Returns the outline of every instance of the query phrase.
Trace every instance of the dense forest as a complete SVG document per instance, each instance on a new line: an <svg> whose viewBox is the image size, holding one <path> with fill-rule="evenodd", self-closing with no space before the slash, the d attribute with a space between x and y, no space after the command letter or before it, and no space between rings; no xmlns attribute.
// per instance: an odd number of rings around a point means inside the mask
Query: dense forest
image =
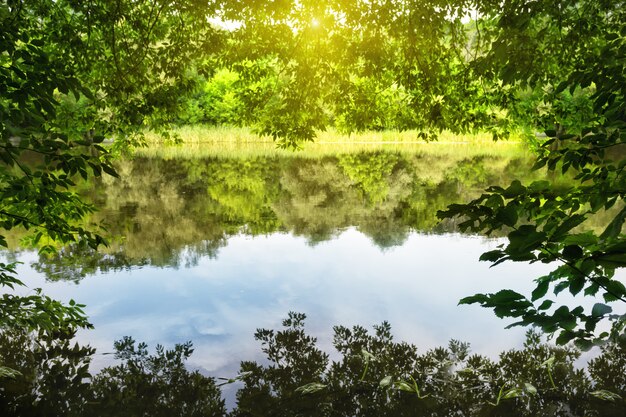
<svg viewBox="0 0 626 417"><path fill-rule="evenodd" d="M417 0L264 1L174 0L5 0L0 5L0 247L12 249L13 236L28 233L30 244L52 260L63 246L96 258L108 243L103 232L86 225L102 202L75 191L87 180L105 184L125 166L118 158L143 145L149 131L175 142L180 140L171 128L189 124L247 126L260 135L271 137L278 148L297 149L328 128L347 133L386 130L414 130L416 138L433 142L444 129L455 133L488 132L496 141L520 134L533 154L533 165L523 169L570 175L565 183L533 179L501 183L495 174L482 189L441 206L434 202L430 212L464 232L507 237L506 243L480 257L494 265L507 261L555 265L551 273L534 279L535 289L529 297L508 289L464 298L461 303L475 303L492 309L498 317L515 317L515 325L536 326L562 346L571 342L583 350L626 342L626 286L617 272L626 265L626 242L622 231L626 216L626 131L626 5L624 1L594 0L527 1ZM364 160L347 156L297 170L278 160L231 168L231 177L222 179L222 188L207 190L216 208L234 180L243 187L255 178L255 170L281 173L281 188L267 191L277 197L272 202L250 199L238 206L242 222L259 231L284 228L321 240L330 231L319 212L317 230L298 229L299 213L293 204L303 186L335 187L336 198L360 200L362 226L383 246L402 238L402 229L421 222L437 228L434 216L421 219L415 206L399 219L393 204L411 206L410 194L429 191L403 187L403 168L411 162L396 154L393 171L375 174L376 158L390 158L389 154L373 153ZM0 263L0 329L66 335L91 325L80 304L65 305L38 292L19 297L10 290L22 284L14 262ZM561 293L594 298L593 308L569 307L558 300ZM199 167L184 167L199 178L214 175L216 160ZM210 230L215 248L225 230ZM0 379L15 372L0 362ZM368 212L367 208L385 201L389 206ZM188 183L180 187L193 187L193 177L188 174ZM396 231L385 236L384 224ZM355 186L341 190L343 180Z"/></svg>

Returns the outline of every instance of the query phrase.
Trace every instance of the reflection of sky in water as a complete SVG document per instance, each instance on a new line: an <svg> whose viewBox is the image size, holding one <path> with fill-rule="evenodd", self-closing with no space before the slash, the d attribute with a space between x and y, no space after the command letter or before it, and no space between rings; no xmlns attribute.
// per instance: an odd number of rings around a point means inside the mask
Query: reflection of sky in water
<svg viewBox="0 0 626 417"><path fill-rule="evenodd" d="M349 326L360 324L368 328L385 320L391 322L394 338L416 344L422 352L429 348L446 344L452 338L470 342L474 352L494 356L503 350L521 346L525 332L524 328L503 329L511 321L497 320L492 311L475 306L457 306L458 299L479 292L492 292L504 288L510 288L529 295L533 287L532 279L548 271L546 265L506 264L490 269L489 264L476 261L481 253L494 247L499 242L458 235L434 235L412 234L402 246L382 251L357 230L349 229L333 240L310 247L303 238L285 234L253 237L233 236L215 259L202 258L197 265L187 269L160 269L151 267L88 277L78 285L71 283L46 283L42 277L22 266L20 272L30 288L43 287L47 295L64 300L73 299L87 305L86 311L96 330L81 332L79 339L97 348L99 353L112 351L112 341L128 334L152 347L159 342L169 348L176 343L192 340L196 350L189 363L215 376L234 376L241 360L263 360L259 344L252 339L254 331L261 327L278 329L289 311L306 312L308 332L318 338L319 346L331 354L332 326L339 324ZM96 369L105 366L112 356L97 355L94 362Z"/></svg>

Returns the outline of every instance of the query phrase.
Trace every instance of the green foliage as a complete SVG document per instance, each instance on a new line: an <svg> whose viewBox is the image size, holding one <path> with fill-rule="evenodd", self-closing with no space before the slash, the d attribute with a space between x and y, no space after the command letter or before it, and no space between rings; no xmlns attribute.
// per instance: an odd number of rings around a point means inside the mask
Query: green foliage
<svg viewBox="0 0 626 417"><path fill-rule="evenodd" d="M87 247L94 249L105 242L101 236L80 225L79 220L93 211L93 207L82 202L72 190L78 177L117 176L110 159L113 154L137 143L143 126L157 126L166 120L163 115L176 108L176 96L192 89L193 83L184 70L192 58L203 55L205 64L211 51L219 47L218 32L204 19L211 6L207 1L162 1L140 2L102 0L89 2L37 0L4 1L0 6L0 92L0 224L3 230L22 228L31 231L33 245L43 241L41 252L53 252L58 245L69 243L83 249ZM27 298L4 293L0 301L0 327L18 325L34 330L74 325L88 326L79 305L64 306L36 292ZM20 285L12 266L0 265L0 287ZM0 236L0 247L8 247L3 232ZM203 69L198 60L198 71Z"/></svg>
<svg viewBox="0 0 626 417"><path fill-rule="evenodd" d="M461 303L477 303L494 309L498 315L520 318L514 325L537 325L550 334L558 332L557 342L563 344L573 340L583 349L611 338L626 341L626 314L613 313L613 308L604 303L616 303L622 308L626 302L626 288L616 270L626 265L626 247L622 230L626 214L624 203L626 192L623 155L625 118L624 98L626 85L624 61L620 57L626 47L623 34L626 15L621 2L569 2L554 6L552 2L538 2L526 6L524 2L511 1L506 3L501 16L487 6L479 11L500 19L491 34L496 45L484 59L483 68L489 68L509 85L528 85L534 88L549 85L551 94L565 96L588 88L585 107L592 106L593 112L585 111L583 126L551 109L548 114L554 118L555 128L546 130L547 140L540 145L535 170L546 166L548 171L573 172L576 183L569 189L560 189L545 181L524 185L517 180L507 187L491 187L479 198L468 204L450 206L440 217L463 216L462 229L490 234L494 230L509 230L507 244L480 257L496 265L505 261L560 263L551 273L536 280L537 285L530 300L523 296L505 291L465 298ZM573 295L601 296L604 302L595 304L591 311L578 307L559 306L546 297L551 287L555 296L566 289ZM614 207L602 233L588 230L587 218ZM505 58L503 51L531 54L525 64ZM560 54L536 54L553 42L562 46ZM539 43L535 40L528 44L532 34L538 30L544 35ZM602 321L611 321L611 331L603 327L596 331ZM559 100L549 102L559 106Z"/></svg>
<svg viewBox="0 0 626 417"><path fill-rule="evenodd" d="M224 18L242 23L232 33L231 48L225 58L239 74L245 85L267 85L256 101L244 100L257 116L256 121L260 132L276 138L281 146L297 146L300 140L312 140L316 130L333 124L345 131L416 127L425 131L446 127L457 131L491 124L491 98L483 93L478 79L472 78L463 55L467 40L466 28L457 17L465 14L466 2L447 1L425 2L412 0L381 2L351 1L279 2L270 7L258 2L239 2L234 6L224 8ZM272 72L255 71L260 62L272 62Z"/></svg>
<svg viewBox="0 0 626 417"><path fill-rule="evenodd" d="M76 416L83 415L86 403L90 398L88 380L91 376L88 368L95 349L80 346L72 341L75 334L74 329L57 327L53 330L33 333L23 328L5 329L0 330L0 362L14 370L13 375L0 376L0 411L2 415L27 416Z"/></svg>
<svg viewBox="0 0 626 417"><path fill-rule="evenodd" d="M548 130L556 127L565 128L572 133L579 133L585 128L595 123L595 115L593 109L593 103L591 98L594 88L576 88L572 94L568 89L555 94L554 86L548 85L532 90L528 88L516 91L515 103L512 111L512 115L521 127L526 130L531 142L539 140L535 136L535 132Z"/></svg>
<svg viewBox="0 0 626 417"><path fill-rule="evenodd" d="M165 350L162 345L157 345L155 355L149 355L145 342L135 345L135 341L130 337L126 337L115 342L115 357L124 361L121 365L106 368L96 375L91 382L92 398L86 415L111 416L125 415L130 416L170 416L175 415L194 416L221 416L225 414L224 403L213 379L202 375L198 371L190 372L183 365L193 351L191 342L176 345L173 350Z"/></svg>
<svg viewBox="0 0 626 417"><path fill-rule="evenodd" d="M36 239L46 236L62 242L83 240L94 248L104 242L97 236L73 224L92 208L83 204L69 190L76 176L116 175L109 158L110 150L101 144L115 139L115 148L122 148L131 141L133 133L145 123L158 123L160 111L176 102L175 96L189 87L182 68L201 45L211 41L211 27L197 19L199 12L188 4L173 2L91 2L87 4L63 1L29 0L2 5L2 27L6 29L0 41L2 65L0 84L5 92L0 100L0 118L2 122L0 141L2 207L0 212L4 230L20 226L36 229ZM106 58L94 60L94 55Z"/></svg>
<svg viewBox="0 0 626 417"><path fill-rule="evenodd" d="M468 201L480 195L482 189L490 183L518 178L530 181L540 174L528 172L532 161L522 150L499 156L464 146L439 155L443 145L434 145L434 151L410 152L354 152L316 158L290 153L283 156L195 157L195 147L184 147L194 153L191 158L136 157L117 161L115 166L121 178L107 177L79 184L80 197L101 209L87 218L89 223L104 223L111 238L108 247L95 250L87 246L71 244L58 248L56 252L42 254L30 265L49 279L78 281L97 272L116 271L143 265L182 267L193 265L203 256L215 257L232 235L245 234L251 236L280 232L287 232L303 236L311 244L331 238L349 227L355 227L382 249L402 244L411 231L426 233L451 233L459 231L457 221L437 222L436 212L456 201ZM19 241L23 235L15 230L8 234L9 241ZM589 223L595 230L602 228L605 220L600 218ZM572 179L557 178L564 188ZM506 236L506 232L494 232L498 236Z"/></svg>
<svg viewBox="0 0 626 417"><path fill-rule="evenodd" d="M545 130L547 140L537 140L537 168L573 173L577 182L567 190L545 182L494 187L469 204L451 206L441 217L466 216L459 227L472 232L507 234L508 244L482 257L495 264L505 261L561 263L552 273L539 279L531 298L507 291L462 300L495 308L498 315L516 317L521 325L537 324L549 332L559 332L558 343L574 340L583 348L610 338L626 338L626 317L617 307L626 301L626 288L616 271L626 264L623 225L626 219L624 162L626 73L624 61L626 8L623 1L570 0L557 2L516 0L498 1L437 0L256 2L170 1L124 1L16 0L0 4L0 124L0 222L4 230L26 228L32 232L32 242L47 252L66 242L81 252L99 247L105 240L78 222L94 210L71 191L78 177L116 176L111 156L141 142L142 128L161 128L179 114L181 104L188 120L216 123L253 123L259 133L273 137L280 147L297 147L333 123L345 131L415 127L429 140L444 127L460 132L485 128L499 139L521 124L528 131ZM315 188L315 197L302 202L285 223L297 224L305 206L330 210L343 197L355 198L354 182L372 203L383 205L403 192L375 175L363 175L351 160L342 165L349 179L333 184L337 169L332 166L296 168L284 184L297 199L303 197L294 186ZM74 306L62 307L36 294L33 299L3 297L1 324L16 321L46 328L67 319L78 325L80 313ZM547 298L548 291L603 297L590 311L558 304ZM585 219L611 209L603 232L590 231ZM20 285L11 266L1 266L0 286ZM218 30L211 19L236 22L232 30ZM327 236L332 228L319 218L316 235ZM243 186L255 197L260 181ZM473 11L475 19L464 25L461 20ZM260 228L273 226L261 223L266 213L257 214ZM251 207L243 208L240 217L255 212ZM613 324L609 332L600 323L608 320ZM34 310L48 311L40 320ZM305 175L321 179L313 185ZM398 185L408 177L399 175ZM0 245L7 247L3 233Z"/></svg>
<svg viewBox="0 0 626 417"><path fill-rule="evenodd" d="M529 330L523 349L502 352L496 361L471 353L468 344L452 340L447 348L435 348L419 355L415 346L393 340L389 323L375 326L372 333L360 326L350 328L339 326L334 327L333 345L337 352L332 359L316 346L316 340L304 331L304 314L291 313L280 331L261 329L255 334L269 363L242 362L239 379L246 385L237 392L237 406L231 414L235 416L275 415L336 416L356 415L361 416L446 416L450 415L473 416L617 416L625 410L623 376L624 350L615 344L608 344L597 359L590 361L587 372L573 366L581 353L572 348L555 347L542 342L539 334Z"/></svg>
<svg viewBox="0 0 626 417"><path fill-rule="evenodd" d="M15 370L12 375L5 375L0 378L0 410L3 415L25 416L172 416L225 416L224 403L213 379L187 370L184 363L193 351L189 342L167 350L158 345L155 354L149 354L145 343L136 344L129 336L115 343L115 356L122 364L107 367L93 376L87 371L95 350L72 342L75 331L69 330L41 331L35 334L22 329L0 331L0 360Z"/></svg>
<svg viewBox="0 0 626 417"><path fill-rule="evenodd" d="M224 68L215 72L212 77L206 81L200 80L200 84L199 91L188 97L184 97L180 112L179 121L188 124L204 123L214 125L242 125L245 121L245 110L240 96L242 92L238 91L239 75L235 72Z"/></svg>
<svg viewBox="0 0 626 417"><path fill-rule="evenodd" d="M91 376L87 370L95 350L72 342L73 332L40 332L36 334L20 329L0 332L0 359L18 371L0 379L0 411L5 415L34 416L183 416L264 416L268 415L335 416L511 416L621 416L626 406L626 350L610 342L583 370L574 365L581 355L577 350L543 343L538 333L529 330L523 348L502 352L496 360L471 353L468 343L452 340L448 345L419 353L415 345L394 341L389 323L374 326L371 332L360 326L349 327L335 326L332 343L336 351L332 356L318 348L316 339L305 332L305 314L289 313L281 330L258 329L255 336L267 358L261 363L242 361L240 375L231 379L221 378L225 384L239 383L234 408L227 413L214 379L186 369L185 363L193 351L190 341L168 350L158 345L154 353L148 351L147 345L126 337L114 343L116 363Z"/></svg>
<svg viewBox="0 0 626 417"><path fill-rule="evenodd" d="M361 188L364 195L370 203L375 204L381 203L386 199L390 189L390 183L401 183L406 182L399 178L390 178L392 172L398 170L397 164L400 158L399 156L394 154L381 152L373 154L351 154L341 157L339 164L349 178Z"/></svg>

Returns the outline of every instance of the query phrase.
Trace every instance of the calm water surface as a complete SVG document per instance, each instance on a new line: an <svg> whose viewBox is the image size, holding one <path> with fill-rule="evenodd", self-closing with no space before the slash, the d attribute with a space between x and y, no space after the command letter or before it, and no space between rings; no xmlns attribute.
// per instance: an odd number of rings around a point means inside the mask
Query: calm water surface
<svg viewBox="0 0 626 417"><path fill-rule="evenodd" d="M101 209L89 221L107 225L112 245L100 254L69 247L54 258L41 258L34 252L20 252L20 274L30 288L41 287L51 297L86 304L86 312L96 329L79 333L79 340L98 348L94 363L96 370L111 363L112 342L128 334L153 346L158 343L168 346L190 340L196 349L189 364L213 376L235 376L241 360L263 360L257 343L252 339L256 328L277 328L290 310L307 314L307 331L318 338L321 348L331 353L332 326L361 324L368 327L388 320L396 339L411 342L423 349L444 345L452 338L472 343L472 351L494 357L501 351L522 345L525 329L503 329L509 323L476 306L456 306L462 296L510 288L529 295L533 279L548 271L544 265L502 265L493 269L477 260L481 253L497 246L501 240L458 234L454 222L439 223L435 213L450 203L468 201L489 184L503 184L528 173L528 156L513 153L465 155L375 151L322 157L177 158L141 157L119 163L120 180L108 179L83 186L81 191Z"/></svg>
<svg viewBox="0 0 626 417"><path fill-rule="evenodd" d="M73 299L87 305L86 311L96 329L81 333L79 339L97 348L99 352L111 352L112 341L130 335L153 346L157 343L171 345L192 339L196 351L190 363L215 375L227 376L236 374L241 359L260 359L259 347L251 337L257 327L276 328L289 311L303 312L308 316L307 327L329 351L333 325L360 325L369 326L388 320L397 339L414 343L424 349L445 345L452 338L471 342L474 351L494 355L505 349L520 346L524 336L524 330L503 330L507 322L497 319L490 311L472 306L456 306L460 298L481 291L497 291L505 285L527 294L532 289L531 278L547 270L539 266L522 268L507 264L494 270L476 261L482 252L494 247L498 242L455 234L435 235L412 233L403 245L385 250L376 247L369 238L354 229L348 229L332 240L311 247L304 238L284 233L253 237L242 235L233 236L215 258L203 257L194 266L174 268L148 266L90 276L79 282L50 282L24 265L21 269L30 287L43 287L47 295L64 300ZM96 366L106 364L111 358L96 356Z"/></svg>

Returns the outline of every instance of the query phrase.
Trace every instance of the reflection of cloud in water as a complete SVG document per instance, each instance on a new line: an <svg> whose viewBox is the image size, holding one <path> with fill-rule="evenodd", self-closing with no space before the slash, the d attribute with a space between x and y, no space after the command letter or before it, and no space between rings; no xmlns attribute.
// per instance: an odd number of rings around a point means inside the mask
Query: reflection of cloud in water
<svg viewBox="0 0 626 417"><path fill-rule="evenodd" d="M304 238L283 234L253 237L247 236L231 237L216 259L202 258L197 265L187 269L147 268L88 277L78 285L65 283L48 283L24 266L19 268L31 287L42 286L51 297L67 300L71 298L87 305L86 310L96 330L80 332L81 341L90 343L101 352L111 352L113 340L129 335L154 347L158 342L167 346L192 340L196 350L189 363L217 376L236 375L240 360L261 360L260 345L252 339L256 328L278 328L289 310L307 313L307 332L317 337L321 348L332 354L332 327L339 324L349 326L358 324L368 327L386 320L391 323L394 338L416 344L421 351L445 344L452 338L470 342L473 351L494 357L502 350L522 346L525 328L503 329L510 321L498 320L491 311L477 306L457 306L459 298L479 292L492 292L508 287L528 295L534 286L532 280L549 270L545 265L504 264L492 269L477 260L481 253L494 247L499 242L458 235L410 235L404 245L383 251L372 244L370 239L354 229L349 229L333 240L310 247ZM104 366L111 356L95 358L95 367Z"/></svg>

